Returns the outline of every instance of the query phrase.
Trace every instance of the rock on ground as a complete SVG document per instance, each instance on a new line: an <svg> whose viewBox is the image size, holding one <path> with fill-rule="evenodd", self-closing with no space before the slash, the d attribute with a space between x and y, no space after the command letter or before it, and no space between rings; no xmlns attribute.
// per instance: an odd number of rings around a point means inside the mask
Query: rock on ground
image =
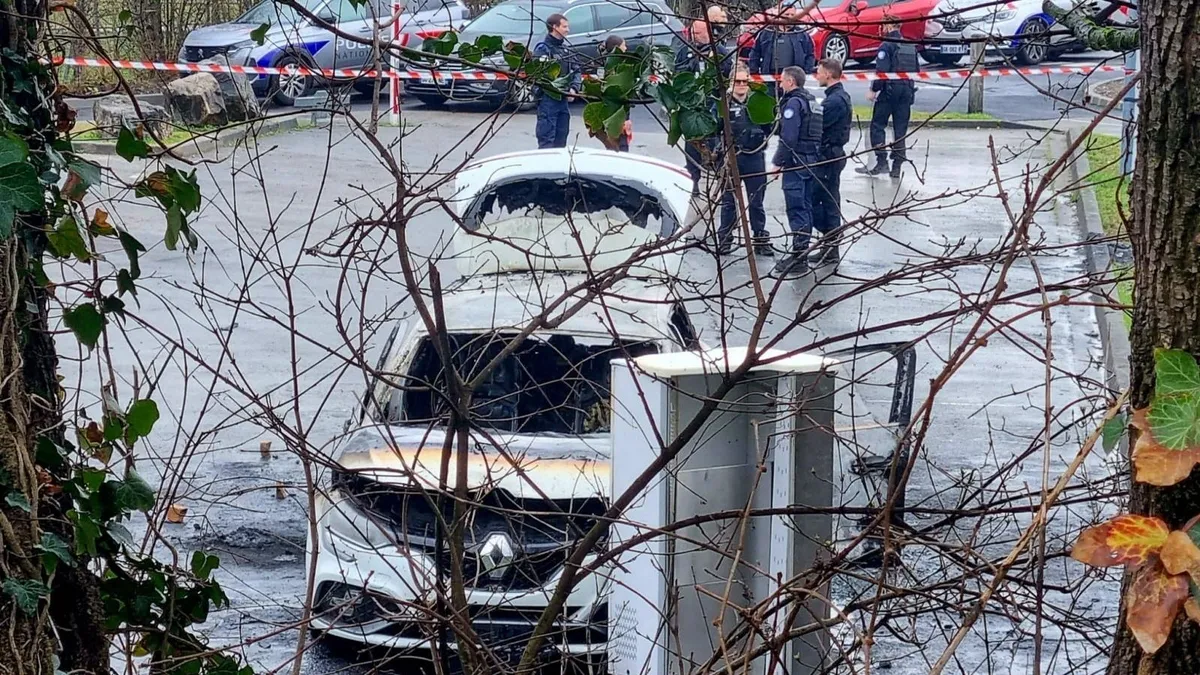
<svg viewBox="0 0 1200 675"><path fill-rule="evenodd" d="M198 73L175 81L168 84L164 92L167 105L175 119L181 123L190 126L221 126L227 123L228 115L220 85L211 73Z"/></svg>
<svg viewBox="0 0 1200 675"><path fill-rule="evenodd" d="M171 130L170 117L163 107L139 101L137 109L127 96L114 95L98 99L93 104L93 117L96 129L102 137L116 138L123 126L134 130L140 125L147 131L161 138L169 134Z"/></svg>
<svg viewBox="0 0 1200 675"><path fill-rule="evenodd" d="M224 103L227 117L229 122L251 120L260 118L263 114L262 109L247 77L240 73L214 73L213 76L218 83ZM219 55L205 62L227 67L231 65L225 55Z"/></svg>

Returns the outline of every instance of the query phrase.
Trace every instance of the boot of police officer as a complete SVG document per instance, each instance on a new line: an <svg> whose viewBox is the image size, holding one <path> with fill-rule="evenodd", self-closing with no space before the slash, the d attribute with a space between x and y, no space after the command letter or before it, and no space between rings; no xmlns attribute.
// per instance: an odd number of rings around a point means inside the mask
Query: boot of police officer
<svg viewBox="0 0 1200 675"><path fill-rule="evenodd" d="M747 198L747 210L753 238L754 251L755 255L774 256L766 228L766 216L764 202L767 181L765 155L766 147L771 131L771 124L761 125L752 122L746 107L750 93L750 72L743 66L739 65L734 68L728 106L730 128L728 136L732 143L727 152L733 152L741 186L745 187ZM733 227L737 220L737 201L732 178L726 179L722 202L720 226L718 230L718 252L723 255L731 252L733 247Z"/></svg>
<svg viewBox="0 0 1200 675"><path fill-rule="evenodd" d="M818 163L823 127L820 109L813 96L804 90L805 74L799 66L785 68L781 76L780 85L784 93L780 101L779 142L773 159L774 171L781 172L787 217L792 236L791 251L779 261L772 273L777 277L790 278L801 276L809 271L808 251L813 224L812 196L815 182L814 167Z"/></svg>
<svg viewBox="0 0 1200 675"><path fill-rule="evenodd" d="M889 118L892 123L894 140L891 146L892 163L890 173L893 178L899 178L903 164L906 160L906 139L915 90L914 81L907 79L874 80L867 98L875 103L870 128L870 142L876 153L876 164L872 167L859 167L856 172L868 175L877 175L888 173L886 131ZM877 55L876 64L877 72L893 74L920 72L916 45L906 41L899 29L899 24L892 22L886 26L886 38Z"/></svg>
<svg viewBox="0 0 1200 675"><path fill-rule="evenodd" d="M840 209L840 189L841 175L847 163L844 147L849 142L852 126L852 102L842 83L842 64L835 59L823 59L817 67L816 80L826 90L822 107L822 138L819 156L820 162L815 171L817 179L813 189L813 225L815 230L821 233L821 239L809 262L812 266L835 265L840 261L839 250L839 230L842 224Z"/></svg>
<svg viewBox="0 0 1200 675"><path fill-rule="evenodd" d="M540 88L537 92L538 103L537 108L536 136L539 149L566 147L569 133L570 121L569 101L578 90L581 83L580 71L565 42L570 29L568 20L561 14L556 13L549 16L546 21L548 33L533 49L535 58L545 61L557 61L560 66L560 72L569 74L571 78L567 94L560 94L557 99Z"/></svg>

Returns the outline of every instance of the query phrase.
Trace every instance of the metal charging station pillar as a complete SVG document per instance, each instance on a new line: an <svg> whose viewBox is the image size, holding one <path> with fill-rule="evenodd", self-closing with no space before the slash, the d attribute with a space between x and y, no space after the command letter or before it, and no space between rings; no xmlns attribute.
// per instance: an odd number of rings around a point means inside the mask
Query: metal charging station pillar
<svg viewBox="0 0 1200 675"><path fill-rule="evenodd" d="M825 556L833 536L833 520L829 513L702 519L707 515L793 506L830 507L833 501L834 417L833 392L837 361L820 356L771 354L715 401L716 394L747 355L745 348L655 355L612 363L612 494L616 499L650 477L613 529L612 546L644 538L618 558L609 588L609 662L612 675L682 675L713 659L713 671L746 670L740 655L763 645L763 636L743 633L748 623L738 610L772 607L762 632L773 635L804 625L828 618L827 588L779 590ZM828 634L820 629L788 642L782 649L751 660L753 675L802 675L821 669L829 646ZM709 405L716 408L700 423L676 455L656 472L652 466ZM675 524L701 518L682 528Z"/></svg>

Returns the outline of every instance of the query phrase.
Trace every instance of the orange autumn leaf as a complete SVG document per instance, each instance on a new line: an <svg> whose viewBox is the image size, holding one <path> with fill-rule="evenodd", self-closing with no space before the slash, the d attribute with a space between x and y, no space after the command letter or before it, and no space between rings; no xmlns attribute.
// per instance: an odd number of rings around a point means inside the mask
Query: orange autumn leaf
<svg viewBox="0 0 1200 675"><path fill-rule="evenodd" d="M1157 518L1127 514L1083 531L1071 552L1072 558L1095 567L1106 567L1123 564L1135 566L1148 560L1151 554L1158 552L1166 541L1170 531L1165 522Z"/></svg>
<svg viewBox="0 0 1200 675"><path fill-rule="evenodd" d="M1200 461L1200 449L1186 450L1173 450L1164 446L1156 440L1149 422L1147 408L1134 411L1131 424L1140 432L1132 454L1136 481L1158 486L1169 486L1177 484L1186 478Z"/></svg>
<svg viewBox="0 0 1200 675"><path fill-rule="evenodd" d="M1126 595L1126 622L1142 649L1148 653L1154 653L1165 643L1170 633L1172 625L1180 609L1189 597L1188 581L1185 575L1169 575L1160 560L1155 557L1139 569Z"/></svg>
<svg viewBox="0 0 1200 675"><path fill-rule="evenodd" d="M1200 579L1200 549L1186 532L1177 530L1170 533L1160 552L1160 556L1167 572L1171 574L1190 574L1195 579Z"/></svg>

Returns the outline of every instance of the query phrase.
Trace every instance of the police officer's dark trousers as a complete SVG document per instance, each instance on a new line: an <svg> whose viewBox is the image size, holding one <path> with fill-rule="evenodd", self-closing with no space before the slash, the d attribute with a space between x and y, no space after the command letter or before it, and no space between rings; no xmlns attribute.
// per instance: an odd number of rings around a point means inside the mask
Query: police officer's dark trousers
<svg viewBox="0 0 1200 675"><path fill-rule="evenodd" d="M698 194L700 190L700 184L704 160L700 150L693 141L684 141L685 162L687 170L692 180L693 186L692 190L694 194Z"/></svg>
<svg viewBox="0 0 1200 675"><path fill-rule="evenodd" d="M812 169L807 168L807 165L815 164L818 159L814 156L801 158L802 166L784 170L782 179L786 213L790 229L793 233L792 252L799 253L807 250L813 227L813 194L815 179Z"/></svg>
<svg viewBox="0 0 1200 675"><path fill-rule="evenodd" d="M571 118L569 107L565 98L557 100L543 94L538 103L537 112L536 135L539 149L550 148L566 148Z"/></svg>
<svg viewBox="0 0 1200 675"><path fill-rule="evenodd" d="M813 204L813 228L825 235L833 232L841 225L840 206L840 189L841 175L847 164L846 157L842 154L821 159L821 165L814 167Z"/></svg>
<svg viewBox="0 0 1200 675"><path fill-rule="evenodd" d="M747 209L753 237L766 237L766 217L764 203L767 178L765 174L765 157L761 154L739 156L737 162L741 184L747 196ZM732 188L731 177L722 198L721 221L718 231L718 241L723 244L732 240L732 230L738 218L738 208L736 196Z"/></svg>
<svg viewBox="0 0 1200 675"><path fill-rule="evenodd" d="M912 104L912 96L903 94L898 90L885 90L879 93L874 105L869 134L870 142L875 151L879 164L887 163L887 145L886 130L890 118L893 129L892 158L893 162L903 162L906 158L906 144Z"/></svg>

